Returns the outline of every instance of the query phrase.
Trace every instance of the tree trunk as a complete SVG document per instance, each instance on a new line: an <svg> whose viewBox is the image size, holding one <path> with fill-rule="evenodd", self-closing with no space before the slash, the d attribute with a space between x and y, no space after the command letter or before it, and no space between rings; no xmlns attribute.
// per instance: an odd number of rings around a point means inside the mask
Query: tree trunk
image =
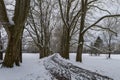
<svg viewBox="0 0 120 80"><path fill-rule="evenodd" d="M80 37L78 43L77 53L76 57L76 61L78 61L82 62L82 56L83 46L84 42L83 35L79 35Z"/></svg>
<svg viewBox="0 0 120 80"><path fill-rule="evenodd" d="M20 52L18 52L21 64L22 62L22 39L20 39L18 43L18 51Z"/></svg>
<svg viewBox="0 0 120 80"><path fill-rule="evenodd" d="M19 41L19 52L20 50L19 54L21 64L22 62L22 40L24 29L23 29L21 33L22 33Z"/></svg>
<svg viewBox="0 0 120 80"><path fill-rule="evenodd" d="M111 57L111 53L109 51L108 59L112 58Z"/></svg>
<svg viewBox="0 0 120 80"><path fill-rule="evenodd" d="M50 51L48 47L44 47L40 49L39 50L39 57L40 59L45 57L49 56Z"/></svg>
<svg viewBox="0 0 120 80"><path fill-rule="evenodd" d="M81 10L82 12L81 17L80 26L79 37L77 50L76 61L78 61L82 62L82 53L84 41L84 35L83 31L85 26L85 20L87 9L87 4L88 0L81 0Z"/></svg>
<svg viewBox="0 0 120 80"><path fill-rule="evenodd" d="M39 49L39 59L43 58L44 56L44 54L42 53L44 53L42 49Z"/></svg>
<svg viewBox="0 0 120 80"><path fill-rule="evenodd" d="M23 33L24 27L25 22L29 11L30 4L30 0L16 0L15 8L14 13L13 20L12 18L13 23L11 24L8 18L4 2L4 0L1 0L0 2L0 6L1 10L0 11L0 15L2 15L2 18L1 16L0 20L3 22L8 24L3 24L3 26L5 29L8 35L8 43L6 52L4 60L2 66L5 67L13 67L15 63L17 66L21 65L19 64L20 60L20 56L21 50L20 52L21 48L20 50L21 42L21 37Z"/></svg>
<svg viewBox="0 0 120 80"><path fill-rule="evenodd" d="M64 58L69 59L69 51L70 43L70 39L69 28L68 30L64 29L62 30L64 30L63 33L61 41L61 51L60 55Z"/></svg>
<svg viewBox="0 0 120 80"><path fill-rule="evenodd" d="M6 53L3 64L2 66L5 67L13 67L15 63L16 67L17 66L21 65L19 64L20 60L18 52L19 54L20 50L18 47L19 45L18 46L20 38L18 37L14 37L15 35L14 34L10 34L10 36L8 38L8 44L7 48ZM13 30L13 32L14 32L14 31Z"/></svg>
<svg viewBox="0 0 120 80"><path fill-rule="evenodd" d="M109 50L108 59L112 58L111 57L111 44L109 44Z"/></svg>
<svg viewBox="0 0 120 80"><path fill-rule="evenodd" d="M109 51L108 59L112 58L111 57L111 50L112 52L111 45L112 35L109 35L108 45Z"/></svg>
<svg viewBox="0 0 120 80"><path fill-rule="evenodd" d="M39 57L40 59L45 57L45 51L43 47L39 49Z"/></svg>
<svg viewBox="0 0 120 80"><path fill-rule="evenodd" d="M63 53L64 54L64 58L69 59L69 46L70 48L69 39L69 34L67 34L66 38L65 45Z"/></svg>
<svg viewBox="0 0 120 80"><path fill-rule="evenodd" d="M0 52L0 60L3 60L3 54L4 53Z"/></svg>

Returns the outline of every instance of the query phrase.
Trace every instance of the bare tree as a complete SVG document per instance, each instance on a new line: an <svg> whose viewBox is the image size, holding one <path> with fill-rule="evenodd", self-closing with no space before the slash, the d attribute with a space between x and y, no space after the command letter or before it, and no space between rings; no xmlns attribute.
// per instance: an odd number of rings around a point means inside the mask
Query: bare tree
<svg viewBox="0 0 120 80"><path fill-rule="evenodd" d="M103 31L103 35L104 41L107 47L108 52L109 51L108 55L109 53L108 58L111 58L111 53L114 52L114 48L112 47L114 47L112 43L116 42L115 41L115 37L117 37L114 33L107 30L108 31L104 30L106 31ZM105 19L103 25L104 27L109 29L110 30L114 30L112 31L116 32L116 34L118 34L119 26L119 19L115 18L107 18L109 19Z"/></svg>
<svg viewBox="0 0 120 80"><path fill-rule="evenodd" d="M77 24L79 18L81 14L81 10L79 5L80 1L78 0L58 0L60 9L60 12L61 18L63 22L63 27L62 25L63 30L62 28L61 44L61 53L60 51L61 56L67 59L69 59L69 55L70 43L72 35L74 34L75 28ZM64 3L66 4L63 4Z"/></svg>
<svg viewBox="0 0 120 80"><path fill-rule="evenodd" d="M112 14L114 15L111 14L100 17L100 18L91 24L87 25L87 28L85 24L86 22L86 17L88 13L88 9L90 11L91 10L91 5L93 5L93 6L92 7L96 7L97 6L95 6L92 4L96 2L100 0L90 0L92 1L86 0L81 0L81 11L82 15L81 16L80 27L79 36L78 45L77 52L76 61L78 61L82 62L82 53L84 41L84 35L91 27L98 26L99 27L97 24L102 20L105 18L112 17L116 17L120 16L120 14ZM104 11L108 13L111 13L107 10L102 9L98 7L97 8L100 10Z"/></svg>
<svg viewBox="0 0 120 80"><path fill-rule="evenodd" d="M43 0L36 0L38 1L34 1L34 3L35 5L31 7L31 8L28 21L27 21L30 27L29 31L28 29L27 29L35 44L38 48L39 50L40 55L39 58L42 58L47 56L51 54L50 47L50 41L52 33L52 29L53 31L55 24L55 20L53 23L53 19L52 21L54 13L53 12L54 4L55 6L54 2L51 1L53 0L47 0L41 1Z"/></svg>
<svg viewBox="0 0 120 80"><path fill-rule="evenodd" d="M30 0L16 0L15 8L14 13L13 19L9 20L8 15L7 17L7 13L6 10L7 12L5 5L4 0L1 0L0 3L0 9L1 7L0 14L0 22L4 27L7 33L8 37L8 43L6 53L2 66L5 67L13 67L14 64L18 66L21 64L19 64L20 60L20 56L19 58L21 51L21 40L24 28L24 26L27 16L29 9L30 4Z"/></svg>

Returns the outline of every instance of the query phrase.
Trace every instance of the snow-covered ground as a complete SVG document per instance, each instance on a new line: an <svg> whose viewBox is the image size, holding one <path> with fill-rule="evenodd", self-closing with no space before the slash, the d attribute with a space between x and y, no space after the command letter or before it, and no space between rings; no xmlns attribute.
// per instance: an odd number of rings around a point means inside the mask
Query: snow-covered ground
<svg viewBox="0 0 120 80"><path fill-rule="evenodd" d="M0 68L0 80L51 80L51 76L48 72L47 69L46 71L43 65L43 61L47 58L40 60L38 59L39 55L37 54L31 54L25 53L27 54L23 54L23 62L20 67L16 67L8 69L9 68ZM100 73L103 75L109 76L110 77L114 79L115 80L120 80L120 55L112 55L112 59L106 59L106 55L96 56L89 56L88 54L84 54L83 57L83 63L75 62L75 53L71 53L70 56L71 61L68 62L72 62L72 63L85 69L87 69L95 72Z"/></svg>
<svg viewBox="0 0 120 80"><path fill-rule="evenodd" d="M76 56L73 52L70 56L70 58L72 62L73 63L78 66L82 67L82 68L90 70L101 74L104 75L108 76L114 79L115 80L120 80L120 55L114 55L110 56L113 58L109 59L106 59L107 55L95 56L91 56L88 54L84 54L83 57L83 62L82 63L76 62L75 63L75 58Z"/></svg>
<svg viewBox="0 0 120 80"><path fill-rule="evenodd" d="M30 54L26 53L24 54L23 55L23 62L20 67L8 68L0 68L0 80L51 80L49 79L50 77L48 73L45 69L43 65L43 60L39 60L39 55L37 54Z"/></svg>

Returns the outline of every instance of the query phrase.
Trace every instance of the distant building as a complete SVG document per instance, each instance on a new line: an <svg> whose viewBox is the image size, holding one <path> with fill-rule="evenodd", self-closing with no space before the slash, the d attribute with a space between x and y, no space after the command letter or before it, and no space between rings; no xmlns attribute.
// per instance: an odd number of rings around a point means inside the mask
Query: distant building
<svg viewBox="0 0 120 80"><path fill-rule="evenodd" d="M100 55L101 53L100 49L101 51L103 47L103 40L98 36L94 43L90 45L94 48L91 48L91 55L92 53L96 55Z"/></svg>

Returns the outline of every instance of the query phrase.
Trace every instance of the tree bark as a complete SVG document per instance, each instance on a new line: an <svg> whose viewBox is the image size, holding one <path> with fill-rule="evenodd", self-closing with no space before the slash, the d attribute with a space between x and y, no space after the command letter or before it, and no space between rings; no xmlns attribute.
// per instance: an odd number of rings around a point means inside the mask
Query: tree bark
<svg viewBox="0 0 120 80"><path fill-rule="evenodd" d="M108 46L109 50L108 57L109 60L111 57L111 41Z"/></svg>
<svg viewBox="0 0 120 80"><path fill-rule="evenodd" d="M44 50L43 49L39 49L39 59L44 58L44 51L43 53Z"/></svg>
<svg viewBox="0 0 120 80"><path fill-rule="evenodd" d="M21 39L19 45L20 43L20 51L19 49L20 53L20 61L22 64L22 41Z"/></svg>
<svg viewBox="0 0 120 80"><path fill-rule="evenodd" d="M78 61L82 62L82 56L83 46L84 42L83 35L80 35L80 37L78 43L77 53L76 57L76 61Z"/></svg>
<svg viewBox="0 0 120 80"><path fill-rule="evenodd" d="M88 0L81 0L81 12L82 10L81 19L80 26L79 37L77 50L76 61L78 61L82 62L82 54L84 41L84 35L83 31L85 26L85 20L87 9L87 4Z"/></svg>
<svg viewBox="0 0 120 80"><path fill-rule="evenodd" d="M50 55L50 52L49 47L44 47L40 49L39 50L39 57L40 59L46 57Z"/></svg>
<svg viewBox="0 0 120 80"><path fill-rule="evenodd" d="M70 33L69 29L63 29L63 33L61 41L61 50L60 55L64 58L69 59L69 53L70 39ZM65 28L65 27L64 26L64 28Z"/></svg>
<svg viewBox="0 0 120 80"><path fill-rule="evenodd" d="M20 51L18 47L19 45L18 46L20 38L21 37L15 37L14 30L13 32L9 34L8 40L8 44L7 48L6 53L3 64L2 66L5 67L13 67L14 65L14 64L18 66L20 65L19 60L20 62L19 54L18 54Z"/></svg>

